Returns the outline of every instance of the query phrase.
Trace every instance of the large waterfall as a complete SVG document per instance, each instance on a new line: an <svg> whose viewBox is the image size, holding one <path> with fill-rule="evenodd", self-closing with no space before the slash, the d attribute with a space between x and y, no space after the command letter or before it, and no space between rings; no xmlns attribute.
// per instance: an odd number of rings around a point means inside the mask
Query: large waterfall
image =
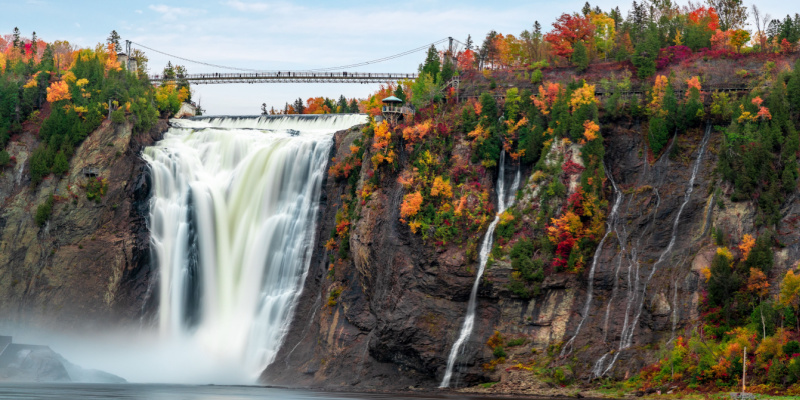
<svg viewBox="0 0 800 400"><path fill-rule="evenodd" d="M195 350L243 366L243 372L253 379L274 359L285 334L309 264L318 199L334 132L367 122L365 115L329 115L325 116L240 117L216 117L172 121L172 127L156 145L145 149L144 156L151 169L154 189L150 207L150 226L153 257L158 269L157 296L159 303L158 320L160 337L194 344Z"/></svg>

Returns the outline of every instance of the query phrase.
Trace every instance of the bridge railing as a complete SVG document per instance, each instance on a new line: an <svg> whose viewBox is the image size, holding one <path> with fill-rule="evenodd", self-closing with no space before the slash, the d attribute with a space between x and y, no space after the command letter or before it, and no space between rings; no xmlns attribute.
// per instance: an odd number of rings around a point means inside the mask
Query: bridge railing
<svg viewBox="0 0 800 400"><path fill-rule="evenodd" d="M275 72L228 73L211 73L189 74L183 76L179 78L166 78L160 75L156 75L150 76L151 80L186 80L190 81L195 80L238 79L346 79L350 80L367 79L375 79L386 78L394 80L401 79L416 79L418 74L410 73L379 73L349 72L345 71L339 72L307 72L285 71L277 71Z"/></svg>
<svg viewBox="0 0 800 400"><path fill-rule="evenodd" d="M410 107L406 106L382 106L382 112L385 113L392 113L409 114L413 114L414 110Z"/></svg>

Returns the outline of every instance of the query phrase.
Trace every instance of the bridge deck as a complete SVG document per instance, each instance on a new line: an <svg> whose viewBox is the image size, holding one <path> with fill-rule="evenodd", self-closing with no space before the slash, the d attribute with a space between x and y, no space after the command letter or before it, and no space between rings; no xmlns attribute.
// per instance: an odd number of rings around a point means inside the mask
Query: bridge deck
<svg viewBox="0 0 800 400"><path fill-rule="evenodd" d="M262 83L374 83L395 82L400 80L417 78L417 74L401 73L365 73L343 72L304 72L284 71L282 72L247 73L214 73L192 74L185 75L182 79L194 84ZM150 77L151 82L158 83L167 80L163 76L154 75Z"/></svg>

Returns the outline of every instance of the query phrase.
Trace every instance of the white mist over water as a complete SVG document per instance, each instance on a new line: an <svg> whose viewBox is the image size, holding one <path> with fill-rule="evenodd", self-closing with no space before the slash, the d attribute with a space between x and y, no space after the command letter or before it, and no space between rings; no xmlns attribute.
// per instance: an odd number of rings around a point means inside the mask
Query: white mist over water
<svg viewBox="0 0 800 400"><path fill-rule="evenodd" d="M499 216L509 207L513 205L514 197L508 198L509 204L506 203L506 197L504 177L505 177L505 151L502 151L496 187L496 191L498 198L498 208L497 215L489 226L483 240L479 255L479 268L471 292L466 315L458 338L451 349L448 359L445 375L439 387L444 388L449 387L456 361L473 330L476 310L477 292L481 278L484 272L493 243L493 235L500 218ZM511 190L511 196L515 195L520 183L521 170L518 169Z"/></svg>
<svg viewBox="0 0 800 400"><path fill-rule="evenodd" d="M174 366L174 374L165 371L161 382L202 382L219 373L226 380L253 382L273 360L283 340L309 264L319 195L331 146L333 132L366 122L365 115L330 115L317 117L300 116L247 118L223 117L173 121L172 127L156 145L146 148L143 156L152 171L153 192L150 209L150 222L153 262L158 271L158 335L153 345L160 353L154 362Z"/></svg>

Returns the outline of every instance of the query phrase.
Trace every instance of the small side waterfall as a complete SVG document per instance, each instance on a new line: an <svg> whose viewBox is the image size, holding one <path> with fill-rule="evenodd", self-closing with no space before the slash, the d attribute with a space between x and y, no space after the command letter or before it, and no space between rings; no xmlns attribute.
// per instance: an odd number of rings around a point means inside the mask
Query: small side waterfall
<svg viewBox="0 0 800 400"><path fill-rule="evenodd" d="M615 194L615 199L610 213L607 219L607 225L605 233L598 245L594 254L592 263L589 271L586 300L582 313L581 319L573 335L562 348L560 355L562 357L566 354L572 351L573 344L580 332L588 316L593 298L593 289L594 279L597 263L606 240L617 223L618 214L619 208L623 198L623 193L618 189L612 175L607 172Z"/></svg>
<svg viewBox="0 0 800 400"><path fill-rule="evenodd" d="M151 236L154 261L158 267L159 327L161 337L192 344L194 351L230 364L243 365L244 381L253 380L273 361L282 342L309 265L318 199L332 142L333 132L367 122L365 115L328 115L324 116L224 117L171 121L172 127L156 145L145 149L144 157L151 169L154 189L150 212Z"/></svg>
<svg viewBox="0 0 800 400"><path fill-rule="evenodd" d="M604 354L595 364L592 370L594 377L599 377L604 375L612 369L622 350L632 347L634 334L645 303L648 286L660 264L666 261L676 243L681 216L692 195L696 178L700 168L707 145L710 139L712 127L710 122L707 127L695 160L690 177L685 191L683 200L673 221L670 241L667 246L660 254L659 258L655 261L642 285L640 297L637 292L639 287L638 259L636 254L632 254L632 264L636 264L635 280L632 286L633 290L629 295L624 324L621 332L619 346L607 366L604 362L612 352ZM636 310L635 314L631 314L632 304L638 300L639 304L635 306ZM629 316L633 317L629 324ZM628 280L630 286L630 276Z"/></svg>
<svg viewBox="0 0 800 400"><path fill-rule="evenodd" d="M518 168L508 199L505 190L505 184L504 180L505 172L505 151L502 151L496 187L496 191L498 198L498 211L496 216L488 228L481 246L479 257L479 268L473 285L468 304L467 313L458 338L451 349L449 356L445 375L439 387L444 388L449 387L455 365L458 357L462 351L473 329L475 320L477 293L480 281L485 269L493 244L493 235L500 218L500 214L513 204L516 192L519 186L521 177L521 170Z"/></svg>

